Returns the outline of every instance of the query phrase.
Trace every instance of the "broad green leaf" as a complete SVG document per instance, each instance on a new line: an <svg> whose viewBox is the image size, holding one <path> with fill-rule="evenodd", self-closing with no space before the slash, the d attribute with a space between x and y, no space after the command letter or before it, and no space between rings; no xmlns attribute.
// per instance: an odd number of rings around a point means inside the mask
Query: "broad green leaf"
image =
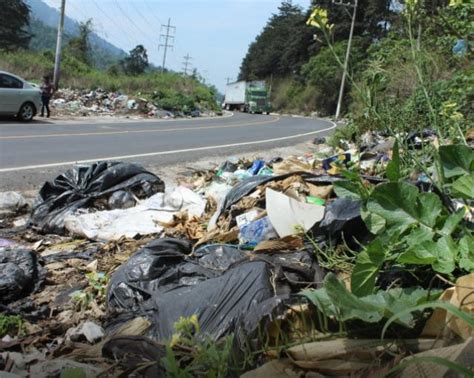
<svg viewBox="0 0 474 378"><path fill-rule="evenodd" d="M401 255L399 257L397 261L404 264L427 265L431 264L435 271L441 273L448 274L454 271L457 254L457 249L451 237L445 236L435 242L431 240L427 241L421 241L419 245L414 245Z"/></svg>
<svg viewBox="0 0 474 378"><path fill-rule="evenodd" d="M421 247L413 247L401 254L397 260L397 262L404 264L425 265L429 265L433 264L436 260L436 256L426 249Z"/></svg>
<svg viewBox="0 0 474 378"><path fill-rule="evenodd" d="M334 304L340 311L341 320L344 321L351 319L357 318L369 323L379 322L382 318L383 306L383 298L375 295L369 296L371 297L360 298L349 292L333 273L329 273L325 278L324 285L328 296Z"/></svg>
<svg viewBox="0 0 474 378"><path fill-rule="evenodd" d="M364 197L364 192L362 187L361 189L361 184L357 182L349 181L343 180L345 181L337 181L333 183L334 190L337 196L342 198L361 199Z"/></svg>
<svg viewBox="0 0 474 378"><path fill-rule="evenodd" d="M448 178L454 177L466 174L470 174L474 172L474 151L470 147L463 145L446 145L444 146L440 146L439 150L439 154L445 177Z"/></svg>
<svg viewBox="0 0 474 378"><path fill-rule="evenodd" d="M434 228L437 218L442 210L442 205L441 201L437 195L433 193L420 193L416 187L410 184L402 182L396 183L387 183L377 186L372 193L367 203L367 210L385 219L387 231L401 234L411 226L419 226L429 228Z"/></svg>
<svg viewBox="0 0 474 378"><path fill-rule="evenodd" d="M346 321L356 319L362 320L367 323L378 323L381 319L391 317L396 313L404 309L424 303L430 300L438 298L441 293L441 290L433 290L429 291L421 288L397 288L386 291L382 291L360 298L349 292L333 273L329 273L324 280L324 288L316 290L304 290L302 293L326 315L332 315L340 321ZM410 326L414 318L409 312L408 314L403 314L397 319L397 323L406 326Z"/></svg>
<svg viewBox="0 0 474 378"><path fill-rule="evenodd" d="M383 231L385 229L386 223L384 218L374 213L369 212L366 206L364 204L361 208L361 216L368 229L372 234L377 235Z"/></svg>
<svg viewBox="0 0 474 378"><path fill-rule="evenodd" d="M409 233L405 235L403 239L406 243L409 249L418 247L420 244L426 241L432 241L435 234L433 230L425 228L418 228L413 230Z"/></svg>
<svg viewBox="0 0 474 378"><path fill-rule="evenodd" d="M450 236L455 230L463 218L465 213L465 209L463 208L452 214L450 214L444 223L443 227L440 231L441 234L445 236Z"/></svg>
<svg viewBox="0 0 474 378"><path fill-rule="evenodd" d="M351 276L351 285L352 293L359 297L366 296L373 293L377 276L385 260L386 256L382 242L378 239L374 239L357 257L356 263Z"/></svg>
<svg viewBox="0 0 474 378"><path fill-rule="evenodd" d="M457 249L451 237L447 236L439 239L435 244L435 250L436 261L432 265L434 270L438 272L448 274L454 271L457 258Z"/></svg>
<svg viewBox="0 0 474 378"><path fill-rule="evenodd" d="M319 289L310 289L304 290L300 293L308 298L325 316L330 317L332 316L335 317L337 316L336 308L330 298L328 297L326 289L323 288Z"/></svg>
<svg viewBox="0 0 474 378"><path fill-rule="evenodd" d="M434 290L430 292L421 288L397 288L383 292L386 304L386 308L384 312L384 317L389 318L395 314L407 308L415 306L426 302L429 300L437 299L441 293L441 290ZM403 314L398 318L398 323L410 327L413 321L413 317L411 313Z"/></svg>
<svg viewBox="0 0 474 378"><path fill-rule="evenodd" d="M474 237L471 235L465 235L459 242L459 267L469 272L474 272Z"/></svg>
<svg viewBox="0 0 474 378"><path fill-rule="evenodd" d="M392 159L388 164L386 170L386 174L389 180L393 182L396 182L401 179L400 164L399 147L398 140L396 140L393 149L393 154Z"/></svg>
<svg viewBox="0 0 474 378"><path fill-rule="evenodd" d="M474 174L469 174L471 175L466 175L459 178L452 184L452 190L454 195L462 198L469 199L474 199Z"/></svg>

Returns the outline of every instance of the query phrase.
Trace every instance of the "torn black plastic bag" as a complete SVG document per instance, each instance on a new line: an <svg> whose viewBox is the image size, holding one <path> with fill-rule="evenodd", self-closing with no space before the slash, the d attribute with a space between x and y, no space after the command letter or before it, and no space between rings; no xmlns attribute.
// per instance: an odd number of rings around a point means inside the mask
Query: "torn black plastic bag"
<svg viewBox="0 0 474 378"><path fill-rule="evenodd" d="M216 245L202 247L194 253L195 257L191 257L192 244L186 240L164 238L153 241L135 254L112 275L108 289L108 303L109 307L120 310L135 311L145 311L151 307L150 300L155 293L163 293L180 286L189 286L220 275L233 263L243 258L244 253L234 248Z"/></svg>
<svg viewBox="0 0 474 378"><path fill-rule="evenodd" d="M265 300L276 295L288 295L310 286L318 287L323 280L324 273L315 262L314 254L307 250L300 251L253 254L230 245L205 245L192 252L192 244L186 240L164 238L155 240L135 254L112 275L108 288L107 301L109 310L117 313L107 328L112 331L131 318L138 316L146 316L153 323L148 336L160 340L167 338L174 332L174 323L182 316L197 315L202 332L210 335L216 339L237 327L241 316L249 310L251 306L259 306Z"/></svg>
<svg viewBox="0 0 474 378"><path fill-rule="evenodd" d="M323 220L313 228L312 232L317 236L323 236L333 242L338 242L344 240L351 247L356 247L360 244L355 241L361 242L371 235L361 217L361 202L357 200L353 200L348 198L337 198L326 206L325 213Z"/></svg>
<svg viewBox="0 0 474 378"><path fill-rule="evenodd" d="M30 219L30 224L40 232L49 233L64 234L64 219L66 215L73 213L78 209L91 207L97 199L107 200L114 192L124 190L132 192L137 198L146 198L158 192L164 191L165 186L162 180L152 173L146 170L141 165L112 161L105 161L86 165L77 165L57 177L51 182L46 182L41 189Z"/></svg>
<svg viewBox="0 0 474 378"><path fill-rule="evenodd" d="M40 268L37 259L36 254L31 251L19 249L20 250L0 250L0 304L7 304L13 301L21 298L32 292L36 288L40 285Z"/></svg>
<svg viewBox="0 0 474 378"><path fill-rule="evenodd" d="M157 293L153 298L158 311L153 314L153 325L148 336L160 340L170 339L174 332L174 324L182 317L189 317L193 315L197 315L201 333L208 335L216 340L225 335L236 330L246 313L266 300L274 296L273 289L270 282L270 271L267 264L263 262L244 262L230 269L220 277L213 278L191 287L183 287L175 289L163 294Z"/></svg>

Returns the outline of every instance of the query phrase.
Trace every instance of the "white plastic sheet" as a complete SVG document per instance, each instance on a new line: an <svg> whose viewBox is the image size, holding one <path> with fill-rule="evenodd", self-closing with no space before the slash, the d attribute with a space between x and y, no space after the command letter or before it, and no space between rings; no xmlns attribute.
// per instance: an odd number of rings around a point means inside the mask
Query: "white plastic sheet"
<svg viewBox="0 0 474 378"><path fill-rule="evenodd" d="M178 187L171 192L158 193L149 198L138 205L128 209L120 209L70 215L65 218L65 228L72 234L94 240L117 240L123 237L132 238L139 234L144 235L163 232L163 224L170 223L173 219L173 215L186 210L190 216L201 216L205 209L206 201L199 195L187 188L183 187Z"/></svg>

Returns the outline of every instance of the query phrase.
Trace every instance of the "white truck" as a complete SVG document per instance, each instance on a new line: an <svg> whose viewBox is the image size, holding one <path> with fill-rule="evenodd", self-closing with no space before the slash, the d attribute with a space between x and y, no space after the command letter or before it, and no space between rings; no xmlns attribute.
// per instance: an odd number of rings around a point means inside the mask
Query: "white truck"
<svg viewBox="0 0 474 378"><path fill-rule="evenodd" d="M239 110L243 112L254 113L264 113L269 114L270 110L270 104L268 96L268 92L264 81L238 81L240 82L229 83L227 86L223 106L227 110Z"/></svg>

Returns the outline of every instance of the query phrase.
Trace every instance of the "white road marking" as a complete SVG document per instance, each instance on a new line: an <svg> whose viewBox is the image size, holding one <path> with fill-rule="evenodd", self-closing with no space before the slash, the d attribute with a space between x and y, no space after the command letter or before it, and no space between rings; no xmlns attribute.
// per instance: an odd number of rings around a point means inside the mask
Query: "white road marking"
<svg viewBox="0 0 474 378"><path fill-rule="evenodd" d="M198 147L194 148L177 150L156 152L140 154L98 158L76 161L61 162L55 163L7 168L0 169L0 173L25 170L47 168L68 165L80 164L106 160L121 160L164 155L168 155L180 153L192 152L227 148L251 145L260 144L293 139L316 134L331 130L337 127L335 122L328 120L323 120L331 123L332 126L324 129L290 136L254 141L220 145L212 146Z"/></svg>

